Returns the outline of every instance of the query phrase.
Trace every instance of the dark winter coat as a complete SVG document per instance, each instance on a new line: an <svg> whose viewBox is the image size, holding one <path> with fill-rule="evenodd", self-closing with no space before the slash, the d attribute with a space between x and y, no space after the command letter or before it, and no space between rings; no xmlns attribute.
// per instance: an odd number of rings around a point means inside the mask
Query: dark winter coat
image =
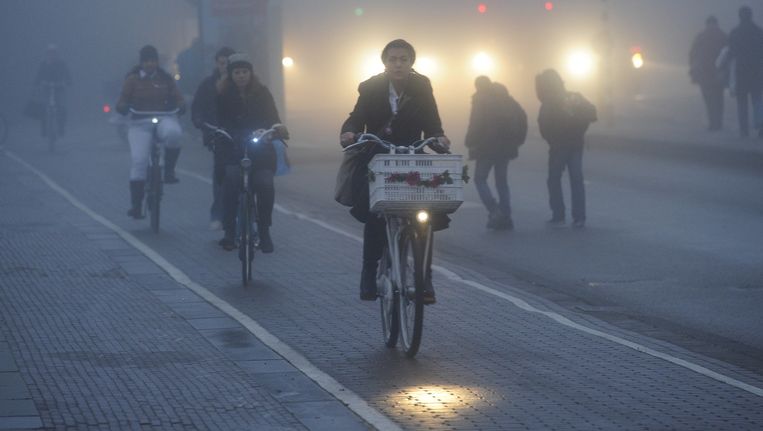
<svg viewBox="0 0 763 431"><path fill-rule="evenodd" d="M217 97L217 115L219 125L229 133L234 139L234 144L220 147L218 156L226 164L238 164L243 156L243 146L253 131L260 129L267 129L280 121L274 100L269 90L263 84L255 83L252 91L245 99L234 85L227 85ZM267 144L257 148L254 153L250 153L253 157L253 168L276 170L276 154L272 145Z"/></svg>
<svg viewBox="0 0 763 431"><path fill-rule="evenodd" d="M442 136L444 133L430 82L427 77L413 72L410 76L398 103L398 113L393 118L389 100L389 80L385 74L379 74L361 83L358 88L359 96L355 107L341 128L341 132L352 132L356 133L365 132L372 133L397 145L407 145L424 137Z"/></svg>
<svg viewBox="0 0 763 431"><path fill-rule="evenodd" d="M43 82L48 82L67 85L71 85L71 78L67 64L63 60L58 59L50 61L46 60L40 64L34 83L39 84Z"/></svg>
<svg viewBox="0 0 763 431"><path fill-rule="evenodd" d="M584 144L584 136L590 124L597 120L595 107L579 93L571 92L566 92L560 97L543 101L540 108L538 122L541 135L548 143L551 148L582 148Z"/></svg>
<svg viewBox="0 0 763 431"><path fill-rule="evenodd" d="M728 36L719 27L709 27L697 35L693 42L689 55L690 71L689 71L692 82L696 83L702 86L715 84L718 85L721 83L720 76L716 67L716 62L722 49L728 44Z"/></svg>
<svg viewBox="0 0 763 431"><path fill-rule="evenodd" d="M730 33L729 40L730 56L736 63L736 86L737 92L754 91L759 91L763 90L763 30L752 21L743 22Z"/></svg>
<svg viewBox="0 0 763 431"><path fill-rule="evenodd" d="M203 80L196 90L191 107L191 119L195 127L204 130L203 125L205 122L210 124L217 125L217 90L216 85L220 78L220 73L215 69L214 73Z"/></svg>
<svg viewBox="0 0 763 431"><path fill-rule="evenodd" d="M515 159L518 154L518 147L524 143L527 133L527 115L517 101L499 84L494 84L486 90L479 90L472 96L472 107L469 124L465 140L465 144L469 151L469 158L473 160L480 158L504 158Z"/></svg>

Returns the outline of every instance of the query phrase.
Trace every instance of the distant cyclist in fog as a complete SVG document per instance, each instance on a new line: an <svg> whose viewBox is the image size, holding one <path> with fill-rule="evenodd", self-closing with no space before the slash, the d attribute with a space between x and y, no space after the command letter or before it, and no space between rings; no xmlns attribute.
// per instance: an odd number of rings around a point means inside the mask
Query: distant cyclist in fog
<svg viewBox="0 0 763 431"><path fill-rule="evenodd" d="M753 107L753 126L758 129L759 136L763 137L763 30L752 21L753 13L751 7L745 6L739 9L740 24L731 31L729 38L729 61L735 61L736 94L741 138L749 136L749 101Z"/></svg>
<svg viewBox="0 0 763 431"><path fill-rule="evenodd" d="M50 44L47 48L45 58L38 68L35 80L35 85L40 88L44 103L47 101L48 91L55 91L56 101L59 113L58 118L59 133L64 134L67 114L65 99L65 87L71 85L71 77L67 63L61 58L59 53L58 48L55 44ZM46 137L46 116L41 114L41 134ZM46 88L46 84L52 84L51 88Z"/></svg>
<svg viewBox="0 0 763 431"><path fill-rule="evenodd" d="M727 35L719 28L717 19L713 16L709 16L706 21L706 28L695 37L690 51L689 60L690 67L689 72L692 82L700 87L707 111L709 131L716 131L722 129L724 86L716 65L716 60L728 41Z"/></svg>
<svg viewBox="0 0 763 431"><path fill-rule="evenodd" d="M224 165L219 155L220 149L213 148L213 142L212 137L205 127L204 123L218 125L216 100L218 82L224 80L227 74L228 57L234 53L233 48L223 47L215 55L215 62L216 66L212 74L203 80L196 91L191 107L191 118L194 126L202 131L204 145L213 152L213 201L210 211L210 229L215 230L222 228L222 183L224 176Z"/></svg>
<svg viewBox="0 0 763 431"><path fill-rule="evenodd" d="M465 144L469 151L469 158L476 161L474 180L480 197L488 212L487 229L510 230L515 227L511 216L510 193L507 177L508 162L518 156L518 147L523 144L527 133L527 117L525 112L502 84L491 82L487 76L478 76L475 81L476 92L472 97L472 106L469 124L465 140ZM493 171L498 200L497 202L486 182L491 170Z"/></svg>
<svg viewBox="0 0 763 431"><path fill-rule="evenodd" d="M584 136L590 124L597 120L596 108L579 93L567 91L559 74L554 69L549 69L536 76L536 92L541 104L538 120L541 135L549 143L548 176L547 182L552 218L547 222L552 226L561 226L565 224L565 210L561 182L562 173L567 169L569 173L571 192L573 227L584 228L586 219L585 196L582 168L582 160L584 144Z"/></svg>

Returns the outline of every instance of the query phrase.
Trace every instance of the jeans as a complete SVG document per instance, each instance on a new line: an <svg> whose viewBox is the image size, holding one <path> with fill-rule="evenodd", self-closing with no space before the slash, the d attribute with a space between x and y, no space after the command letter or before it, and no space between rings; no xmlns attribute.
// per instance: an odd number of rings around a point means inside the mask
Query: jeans
<svg viewBox="0 0 763 431"><path fill-rule="evenodd" d="M763 127L763 92L759 91L749 91L751 90L741 91L738 90L736 95L737 101L737 109L740 131L741 136L749 136L749 121L748 98L752 104L753 110L753 127L756 129Z"/></svg>
<svg viewBox="0 0 763 431"><path fill-rule="evenodd" d="M723 86L719 83L704 84L700 87L706 108L708 119L708 128L711 130L718 130L722 128L723 118L724 90Z"/></svg>
<svg viewBox="0 0 763 431"><path fill-rule="evenodd" d="M165 148L179 148L181 143L182 129L176 117L169 116L161 119L158 125L154 125L148 119L144 120L135 120L130 123L128 131L128 139L130 146L132 163L130 175L130 181L142 181L146 179L154 128L156 127L158 138Z"/></svg>
<svg viewBox="0 0 763 431"><path fill-rule="evenodd" d="M586 218L585 201L585 193L582 169L582 165L583 147L563 147L549 149L548 174L547 184L549 193L549 202L553 219L560 220L565 220L565 208L561 182L561 178L565 168L568 170L570 182L572 206L572 216L574 221L584 222Z"/></svg>
<svg viewBox="0 0 763 431"><path fill-rule="evenodd" d="M509 161L509 157L500 157L496 158L478 158L476 162L474 178L475 184L481 200L488 212L492 212L498 209L506 216L511 216L510 193L507 178L507 172ZM492 168L493 170L496 190L498 195L497 203L487 183L487 179Z"/></svg>
<svg viewBox="0 0 763 431"><path fill-rule="evenodd" d="M226 165L223 184L222 203L222 219L226 237L234 238L236 230L236 220L238 213L239 197L242 187L242 178L241 168L236 165ZM275 197L274 180L274 171L265 169L251 170L250 179L250 186L254 192L257 213L256 220L259 227L269 227L272 222L272 215Z"/></svg>

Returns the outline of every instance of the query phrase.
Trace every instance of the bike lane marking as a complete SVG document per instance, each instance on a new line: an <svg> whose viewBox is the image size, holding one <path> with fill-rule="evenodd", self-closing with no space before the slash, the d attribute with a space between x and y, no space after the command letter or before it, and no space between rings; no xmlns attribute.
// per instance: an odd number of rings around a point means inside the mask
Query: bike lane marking
<svg viewBox="0 0 763 431"><path fill-rule="evenodd" d="M712 370L695 363L674 356L606 332L591 328L573 321L556 312L542 310L533 306L520 298L492 288L476 281L466 279L442 266L438 265L432 265L432 269L454 282L464 284L485 293L510 302L515 306L527 312L542 315L562 325L618 344L671 363L718 381L758 396L763 398L763 389L743 382ZM322 221L301 213L289 210L277 204L274 208L280 212L314 224L358 242L362 243L362 237L355 235ZM210 179L201 175L186 170L177 170L209 184L213 183Z"/></svg>
<svg viewBox="0 0 763 431"><path fill-rule="evenodd" d="M53 190L58 193L72 205L105 227L113 231L125 241L143 254L161 268L178 283L189 289L237 321L256 337L345 405L356 414L375 428L381 430L403 430L397 424L374 408L359 396L341 384L335 379L315 366L305 357L275 336L254 320L191 279L181 270L173 265L158 253L131 234L91 209L41 171L34 167L12 152L5 150L4 154L36 175ZM189 172L178 169L179 172L199 178L211 184L211 180Z"/></svg>

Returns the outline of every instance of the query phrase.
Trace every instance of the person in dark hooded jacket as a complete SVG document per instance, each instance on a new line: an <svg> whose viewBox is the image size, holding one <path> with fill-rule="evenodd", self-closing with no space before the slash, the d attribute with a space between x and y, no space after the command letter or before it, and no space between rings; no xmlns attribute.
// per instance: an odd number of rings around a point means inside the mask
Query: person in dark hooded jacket
<svg viewBox="0 0 763 431"><path fill-rule="evenodd" d="M707 112L708 120L708 130L714 131L722 129L724 86L718 70L715 65L723 47L727 45L728 36L719 28L717 19L712 16L707 18L705 30L698 34L694 40L690 52L690 78L700 87Z"/></svg>
<svg viewBox="0 0 763 431"><path fill-rule="evenodd" d="M595 107L579 93L567 91L559 74L554 69L548 69L536 76L536 92L541 104L538 120L541 136L546 140L549 146L548 177L547 182L552 218L547 222L554 227L565 224L565 211L561 183L561 178L564 170L568 169L570 181L572 206L573 228L584 228L586 219L585 196L582 168L582 160L584 144L584 136L590 124L597 119Z"/></svg>
<svg viewBox="0 0 763 431"><path fill-rule="evenodd" d="M499 83L493 82L486 76L479 76L475 81L476 91L472 98L472 109L465 144L469 151L469 158L476 161L474 180L480 197L488 212L487 228L512 230L514 226L511 216L510 193L507 178L508 162L518 156L518 147L523 144L527 133L527 115L516 100L510 96L506 87ZM498 201L494 197L487 183L487 179L491 170L493 170Z"/></svg>
<svg viewBox="0 0 763 431"><path fill-rule="evenodd" d="M227 77L218 83L217 114L219 125L233 137L233 141L220 146L218 158L225 167L225 174L223 184L223 227L226 234L219 244L226 250L233 250L235 246L236 219L241 182L240 163L244 153L243 148L252 132L261 129L277 128L279 138L288 139L288 131L281 123L274 100L268 88L261 84L254 73L252 64L247 55L236 53L228 58ZM250 152L252 160L252 185L256 197L257 215L257 229L260 241L259 246L263 254L275 251L269 229L271 225L275 197L274 178L277 160L276 150L271 142L261 144Z"/></svg>
<svg viewBox="0 0 763 431"><path fill-rule="evenodd" d="M753 113L753 126L758 129L759 135L763 138L763 30L753 20L752 8L744 6L739 9L740 24L731 31L729 38L729 61L735 61L736 96L741 137L747 137L749 133L749 104L752 103Z"/></svg>

